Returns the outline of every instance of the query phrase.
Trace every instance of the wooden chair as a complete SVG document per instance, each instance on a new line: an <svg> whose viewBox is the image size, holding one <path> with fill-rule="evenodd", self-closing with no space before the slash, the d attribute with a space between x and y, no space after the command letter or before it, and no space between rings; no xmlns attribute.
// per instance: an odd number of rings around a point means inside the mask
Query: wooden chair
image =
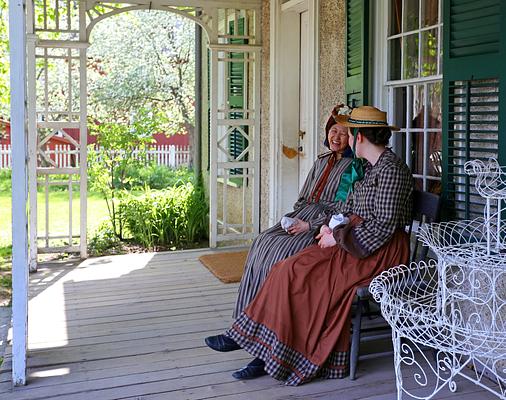
<svg viewBox="0 0 506 400"><path fill-rule="evenodd" d="M359 358L359 351L361 342L383 339L391 337L391 333L390 326L386 323L369 328L362 328L362 318L382 317L379 308L372 311L370 305L373 300L368 286L357 287L356 292L356 310L352 320L352 328L350 358L350 380L356 379L356 371ZM432 193L415 190L413 194L413 221L409 227L408 233L410 234L412 248L411 255L411 261L419 261L427 258L428 251L428 247L422 246L413 234L413 225L417 222L417 229L425 223L439 222L441 197ZM367 336L362 336L362 333L367 333Z"/></svg>

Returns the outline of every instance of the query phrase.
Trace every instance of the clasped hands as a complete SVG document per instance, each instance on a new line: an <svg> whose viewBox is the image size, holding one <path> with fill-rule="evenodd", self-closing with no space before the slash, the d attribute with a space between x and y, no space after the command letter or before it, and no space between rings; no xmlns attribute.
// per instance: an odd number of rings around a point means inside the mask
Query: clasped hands
<svg viewBox="0 0 506 400"><path fill-rule="evenodd" d="M329 226L325 225L324 225L320 228L320 232L316 237L317 240L318 238L318 244L320 248L324 248L331 247L336 245L336 241L333 235L333 231L332 230Z"/></svg>

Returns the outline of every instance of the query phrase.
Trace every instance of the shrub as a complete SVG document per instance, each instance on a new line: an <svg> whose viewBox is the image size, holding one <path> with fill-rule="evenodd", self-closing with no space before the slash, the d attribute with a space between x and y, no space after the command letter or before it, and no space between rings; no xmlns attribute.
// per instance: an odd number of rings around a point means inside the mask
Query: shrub
<svg viewBox="0 0 506 400"><path fill-rule="evenodd" d="M118 214L117 203L123 196L122 192L129 183L130 179L127 174L127 168L141 168L144 163L147 146L154 141L152 136L158 129L158 121L148 109L141 108L134 113L129 121L117 121L112 117L109 121L105 120L98 124L91 124L91 133L97 136L97 142L100 146L98 150L89 153L89 168L88 168L90 188L102 193L106 202L113 230L118 238L123 239L123 224ZM139 154L134 153L135 148L139 150Z"/></svg>
<svg viewBox="0 0 506 400"><path fill-rule="evenodd" d="M11 289L12 287L12 276L10 275L2 275L4 276L0 276L0 287L5 287L3 288Z"/></svg>
<svg viewBox="0 0 506 400"><path fill-rule="evenodd" d="M0 193L7 193L11 191L11 170L9 169L1 169L0 172Z"/></svg>
<svg viewBox="0 0 506 400"><path fill-rule="evenodd" d="M193 172L187 168L183 168L173 169L166 166L153 164L149 164L138 168L131 167L127 168L126 174L128 177L128 183L124 188L129 190L144 189L146 186L152 189L160 190L175 186L180 186L193 181Z"/></svg>
<svg viewBox="0 0 506 400"><path fill-rule="evenodd" d="M8 259L9 261L12 256L12 245L9 245L5 246L0 246L0 264L7 261Z"/></svg>
<svg viewBox="0 0 506 400"><path fill-rule="evenodd" d="M175 248L187 247L207 237L208 209L203 190L200 184L187 183L181 186L158 191L148 189L144 194L138 197L131 196L124 199L120 202L120 213L126 227L136 242L148 248L153 248L160 246Z"/></svg>
<svg viewBox="0 0 506 400"><path fill-rule="evenodd" d="M110 222L103 222L97 229L94 234L91 238L88 243L88 250L91 256L98 256L103 255L107 251L111 249L116 248L120 243L120 242L113 229Z"/></svg>

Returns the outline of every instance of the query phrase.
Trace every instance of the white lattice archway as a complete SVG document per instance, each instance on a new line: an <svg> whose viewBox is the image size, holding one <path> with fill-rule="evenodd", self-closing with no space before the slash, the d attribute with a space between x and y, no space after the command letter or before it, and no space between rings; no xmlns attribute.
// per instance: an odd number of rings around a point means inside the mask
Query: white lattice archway
<svg viewBox="0 0 506 400"><path fill-rule="evenodd" d="M108 17L131 10L152 9L168 11L187 17L199 24L206 31L210 53L210 243L213 248L220 241L253 238L258 232L259 179L260 97L260 18L261 0L174 0L149 1L145 0L103 1L83 0L33 0L26 2L19 0L11 2L10 13L12 112L11 121L13 152L13 218L16 222L13 237L13 382L17 385L25 384L27 319L28 267L35 271L38 252L78 252L86 258L87 129L86 66L90 32L95 24ZM37 223L37 186L47 184L52 173L68 177L70 217L68 233L53 235L48 231L48 224ZM43 144L52 136L61 133L66 128L79 129L79 140L73 140L77 156L73 166L62 168L52 163L45 152ZM228 208L226 187L232 170L236 179L242 180L242 218L232 223L227 216ZM242 66L245 78L240 88L242 103L233 105L229 102L231 64ZM78 183L80 193L80 234L75 233L72 224L72 187ZM231 156L229 145L231 132L242 137L247 144L239 154ZM62 88L61 98L54 99L48 95L48 83L53 79L57 79ZM61 62L66 66L67 76L53 76L49 64ZM65 239L68 243L58 248L51 244L52 239ZM44 237L39 234L40 225L46 226ZM222 182L223 194L218 195L218 182ZM49 202L46 195L46 211Z"/></svg>

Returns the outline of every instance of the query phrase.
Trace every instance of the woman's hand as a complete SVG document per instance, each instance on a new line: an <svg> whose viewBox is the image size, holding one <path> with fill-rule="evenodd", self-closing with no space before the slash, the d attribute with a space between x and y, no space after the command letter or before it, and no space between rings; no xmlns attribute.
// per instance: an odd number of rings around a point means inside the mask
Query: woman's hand
<svg viewBox="0 0 506 400"><path fill-rule="evenodd" d="M322 237L320 236L326 233L332 233L332 229L327 225L322 225L320 229L320 231L319 235L316 236L316 239L318 239Z"/></svg>
<svg viewBox="0 0 506 400"><path fill-rule="evenodd" d="M316 239L319 239L318 246L319 244L320 248L324 248L331 247L336 245L336 243L335 239L331 230L327 227L328 230L324 231L326 232L320 232L320 234L316 236Z"/></svg>
<svg viewBox="0 0 506 400"><path fill-rule="evenodd" d="M290 226L286 231L290 234L296 234L308 231L309 229L309 223L297 218L295 218L295 223Z"/></svg>

